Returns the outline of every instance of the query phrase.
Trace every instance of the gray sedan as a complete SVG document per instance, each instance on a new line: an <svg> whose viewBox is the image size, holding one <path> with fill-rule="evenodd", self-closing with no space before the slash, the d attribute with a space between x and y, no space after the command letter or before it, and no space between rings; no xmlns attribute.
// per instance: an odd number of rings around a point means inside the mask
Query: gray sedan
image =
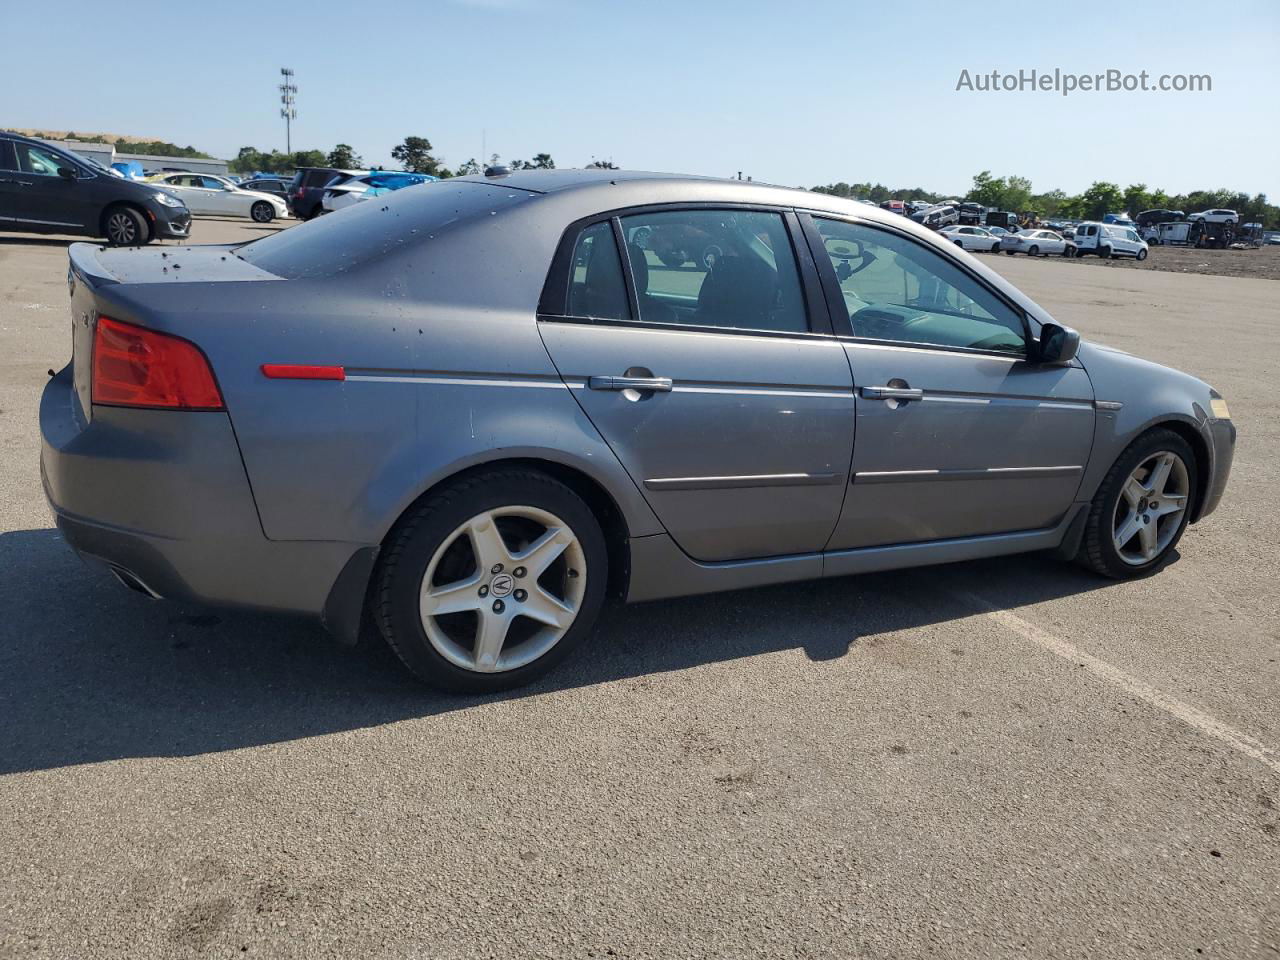
<svg viewBox="0 0 1280 960"><path fill-rule="evenodd" d="M765 185L613 171L543 171L451 180L407 190L244 245L114 251L80 243L69 251L73 360L47 384L40 411L45 489L68 544L142 594L313 615L350 643L370 621L421 679L452 690L491 691L524 683L552 667L588 638L607 595L634 601L1046 549L1114 578L1144 576L1166 563L1185 528L1216 508L1227 481L1236 433L1222 397L1198 379L1080 339L1002 278L937 234L869 205ZM701 253L671 266L670 248Z"/></svg>

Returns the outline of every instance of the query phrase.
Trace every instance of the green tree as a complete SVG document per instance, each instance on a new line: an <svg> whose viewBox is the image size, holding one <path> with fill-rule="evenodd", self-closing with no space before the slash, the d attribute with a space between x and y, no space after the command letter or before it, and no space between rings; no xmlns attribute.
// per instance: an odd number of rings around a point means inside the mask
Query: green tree
<svg viewBox="0 0 1280 960"><path fill-rule="evenodd" d="M343 169L357 169L363 167L364 161L349 144L339 143L329 153L327 159L328 166Z"/></svg>
<svg viewBox="0 0 1280 960"><path fill-rule="evenodd" d="M984 170L973 177L973 185L965 199L985 206L1012 212L1020 212L1028 210L1031 205L1031 181L1026 178L1012 175L1004 177L994 177L989 170Z"/></svg>
<svg viewBox="0 0 1280 960"><path fill-rule="evenodd" d="M482 170L480 163L474 158L470 159L458 167L454 174L457 176L464 176L481 174Z"/></svg>
<svg viewBox="0 0 1280 960"><path fill-rule="evenodd" d="M550 154L544 152L535 155L529 167L532 169L555 169L555 164Z"/></svg>
<svg viewBox="0 0 1280 960"><path fill-rule="evenodd" d="M1057 217L1065 215L1063 211L1069 199L1065 192L1059 189L1054 189L1041 194L1032 195L1030 199L1030 208L1043 217Z"/></svg>
<svg viewBox="0 0 1280 960"><path fill-rule="evenodd" d="M610 160L593 160L586 165L586 169L595 169L616 170L620 168Z"/></svg>
<svg viewBox="0 0 1280 960"><path fill-rule="evenodd" d="M1084 218L1092 220L1101 220L1106 214L1120 211L1124 202L1124 196L1117 184L1106 182L1094 182L1081 196L1081 214Z"/></svg>
<svg viewBox="0 0 1280 960"><path fill-rule="evenodd" d="M428 138L408 135L403 142L392 149L391 157L401 164L404 170L432 175L440 175L441 163L432 153L433 147Z"/></svg>
<svg viewBox="0 0 1280 960"><path fill-rule="evenodd" d="M327 165L327 159L326 155L323 151L316 149L305 151L299 151L292 154L291 161L288 165L294 168L301 167L323 167Z"/></svg>
<svg viewBox="0 0 1280 960"><path fill-rule="evenodd" d="M1123 210L1133 216L1145 210L1154 208L1151 196L1145 184L1131 184L1124 190L1123 205Z"/></svg>

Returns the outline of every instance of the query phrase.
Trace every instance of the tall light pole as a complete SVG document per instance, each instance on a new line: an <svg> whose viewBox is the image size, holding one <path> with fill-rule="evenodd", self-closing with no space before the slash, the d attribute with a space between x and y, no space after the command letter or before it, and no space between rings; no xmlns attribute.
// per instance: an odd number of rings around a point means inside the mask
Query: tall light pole
<svg viewBox="0 0 1280 960"><path fill-rule="evenodd" d="M297 117L295 100L298 88L293 81L294 73L293 69L285 67L280 70L283 81L279 86L281 106L280 115L286 122L286 154L291 154L291 121Z"/></svg>

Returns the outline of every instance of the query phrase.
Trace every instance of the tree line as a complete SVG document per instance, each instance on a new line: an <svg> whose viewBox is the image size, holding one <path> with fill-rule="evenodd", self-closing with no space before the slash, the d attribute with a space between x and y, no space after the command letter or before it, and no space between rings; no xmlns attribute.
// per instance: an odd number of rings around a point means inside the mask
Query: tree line
<svg viewBox="0 0 1280 960"><path fill-rule="evenodd" d="M916 188L892 190L881 184L849 184L841 182L810 188L816 192L877 202L893 199L938 202L945 199L960 199L1022 215L1033 214L1042 219L1053 218L1099 220L1108 213L1126 212L1133 215L1148 209L1181 210L1187 214L1213 208L1234 209L1240 214L1241 222L1259 222L1267 229L1280 228L1280 207L1269 203L1265 194L1252 195L1224 188L1178 194L1150 188L1144 183L1131 184L1124 188L1112 182L1096 181L1079 195L1069 195L1058 188L1035 194L1030 179L1014 175L996 177L988 170L974 176L971 189L962 197L950 197Z"/></svg>
<svg viewBox="0 0 1280 960"><path fill-rule="evenodd" d="M340 143L327 153L316 149L286 153L278 150L262 151L250 146L241 147L235 158L228 162L230 169L237 173L287 173L299 167L333 167L341 169L365 169L365 161L350 144ZM420 173L442 178L480 174L487 167L503 163L498 154L491 155L486 164L473 157L453 168L435 154L433 144L424 136L408 136L391 151L392 159L405 171ZM509 159L504 164L511 169L555 169L556 164L549 153L539 152L530 159ZM596 160L588 164L588 168L618 169L612 162Z"/></svg>

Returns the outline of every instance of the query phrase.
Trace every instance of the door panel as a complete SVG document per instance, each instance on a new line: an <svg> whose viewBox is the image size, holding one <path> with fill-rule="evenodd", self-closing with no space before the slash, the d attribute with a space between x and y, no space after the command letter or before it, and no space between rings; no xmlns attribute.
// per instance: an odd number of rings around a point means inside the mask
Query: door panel
<svg viewBox="0 0 1280 960"><path fill-rule="evenodd" d="M699 560L714 561L815 552L826 543L838 518L846 487L854 425L850 370L840 343L825 338L750 335L590 323L544 321L538 324L552 358L592 422L609 443L673 538L685 552ZM622 376L671 379L670 391L615 389L625 385L590 379Z"/></svg>
<svg viewBox="0 0 1280 960"><path fill-rule="evenodd" d="M833 550L1046 528L1057 522L1072 504L1091 450L1094 422L1092 385L1082 367L1044 367L1010 359L928 349L845 342L858 396L852 485L829 549ZM888 386L921 391L920 399L882 399L861 395L864 387Z"/></svg>

